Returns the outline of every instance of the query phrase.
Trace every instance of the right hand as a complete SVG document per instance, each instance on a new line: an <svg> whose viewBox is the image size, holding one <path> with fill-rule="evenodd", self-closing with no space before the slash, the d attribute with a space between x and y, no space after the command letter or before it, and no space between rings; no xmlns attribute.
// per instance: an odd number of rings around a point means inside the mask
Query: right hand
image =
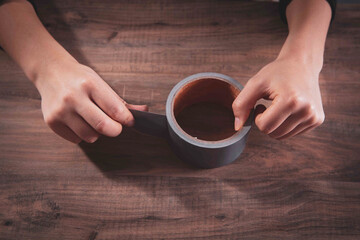
<svg viewBox="0 0 360 240"><path fill-rule="evenodd" d="M252 78L247 83L236 99L233 103L233 109L235 118L235 130L239 130L248 117L251 110L259 99L264 98L272 101L271 106L267 108L262 105L258 105L255 110L255 123L261 131L276 139L281 140L297 135L310 130L322 124L325 118L321 97L318 80L321 67L318 67L314 64L301 61L302 57L297 57L293 52L292 54L277 59L263 68Z"/></svg>
<svg viewBox="0 0 360 240"><path fill-rule="evenodd" d="M95 142L98 138L100 134L112 137L118 136L122 130L122 126L133 126L134 122L134 118L128 109L129 108L143 111L147 111L147 105L134 105L128 104L118 96L112 88L94 71L90 68L75 61L60 64L50 69L49 67L39 75L34 82L40 93L42 100L41 105L44 119L48 126L56 133L65 139L74 143L78 143L83 140L89 143Z"/></svg>

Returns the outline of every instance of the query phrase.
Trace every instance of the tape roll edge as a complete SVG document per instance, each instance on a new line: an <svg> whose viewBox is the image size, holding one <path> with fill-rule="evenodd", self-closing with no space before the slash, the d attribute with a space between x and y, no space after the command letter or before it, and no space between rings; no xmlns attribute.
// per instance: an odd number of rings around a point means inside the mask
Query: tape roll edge
<svg viewBox="0 0 360 240"><path fill-rule="evenodd" d="M201 73L198 73L187 77L176 84L171 91L168 96L166 104L166 116L168 124L168 130L176 133L183 141L201 148L208 149L217 149L226 147L231 145L241 140L246 137L250 130L253 122L254 115L252 110L247 121L249 124L244 126L242 129L230 137L223 140L215 141L207 141L196 139L185 132L180 128L172 114L173 110L172 107L175 95L182 87L192 81L203 78L216 78L227 82L235 86L241 91L243 87L239 82L229 76L223 74L211 72L205 72Z"/></svg>

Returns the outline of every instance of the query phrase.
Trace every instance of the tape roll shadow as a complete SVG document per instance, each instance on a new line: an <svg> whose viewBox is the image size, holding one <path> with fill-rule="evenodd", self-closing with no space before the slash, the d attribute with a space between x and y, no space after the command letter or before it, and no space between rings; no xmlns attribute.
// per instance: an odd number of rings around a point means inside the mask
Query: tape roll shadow
<svg viewBox="0 0 360 240"><path fill-rule="evenodd" d="M246 122L241 130L224 139L213 141L200 139L189 134L181 128L177 120L178 114L185 109L193 104L210 102L220 104L226 107L231 107L232 102L243 88L243 86L231 77L222 74L221 73L200 73L192 75L184 79L174 86L167 99L166 106L166 115L157 114L149 112L144 112L130 109L135 119L135 123L134 128L141 132L167 139L172 149L180 159L201 168L216 168L230 163L237 159L243 151L246 143L247 137L254 119L254 114L252 110Z"/></svg>

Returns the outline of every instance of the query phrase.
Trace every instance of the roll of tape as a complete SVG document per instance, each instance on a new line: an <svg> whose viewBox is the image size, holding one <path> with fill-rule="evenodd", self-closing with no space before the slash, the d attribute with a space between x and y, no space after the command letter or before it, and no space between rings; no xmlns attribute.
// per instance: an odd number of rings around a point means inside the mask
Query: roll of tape
<svg viewBox="0 0 360 240"><path fill-rule="evenodd" d="M171 91L167 99L166 106L166 115L157 114L149 112L145 112L134 110L130 110L135 118L135 129L141 132L152 135L162 137L167 139L171 147L178 157L184 161L202 168L213 168L222 166L231 163L239 157L245 146L247 137L252 125L254 115L252 110L246 122L241 130L236 132L231 136L227 138L215 141L210 141L199 139L189 134L182 129L176 119L177 114L187 107L197 103L208 102L219 103L229 107L238 94L244 87L231 77L217 73L199 73L190 76L179 82Z"/></svg>

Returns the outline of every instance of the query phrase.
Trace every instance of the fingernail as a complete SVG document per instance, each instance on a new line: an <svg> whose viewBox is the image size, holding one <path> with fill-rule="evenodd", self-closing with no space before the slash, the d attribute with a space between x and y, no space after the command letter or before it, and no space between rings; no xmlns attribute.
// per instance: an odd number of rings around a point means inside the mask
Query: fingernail
<svg viewBox="0 0 360 240"><path fill-rule="evenodd" d="M135 122L135 119L133 119L127 122L129 123L127 125L130 127L134 126Z"/></svg>
<svg viewBox="0 0 360 240"><path fill-rule="evenodd" d="M149 109L147 105L143 105L144 107L144 111L149 111Z"/></svg>
<svg viewBox="0 0 360 240"><path fill-rule="evenodd" d="M94 138L89 139L89 143L95 143L93 142L97 141L98 137L94 137Z"/></svg>
<svg viewBox="0 0 360 240"><path fill-rule="evenodd" d="M234 125L235 131L241 130L240 129L242 125L242 124L241 120L237 117L235 119Z"/></svg>

